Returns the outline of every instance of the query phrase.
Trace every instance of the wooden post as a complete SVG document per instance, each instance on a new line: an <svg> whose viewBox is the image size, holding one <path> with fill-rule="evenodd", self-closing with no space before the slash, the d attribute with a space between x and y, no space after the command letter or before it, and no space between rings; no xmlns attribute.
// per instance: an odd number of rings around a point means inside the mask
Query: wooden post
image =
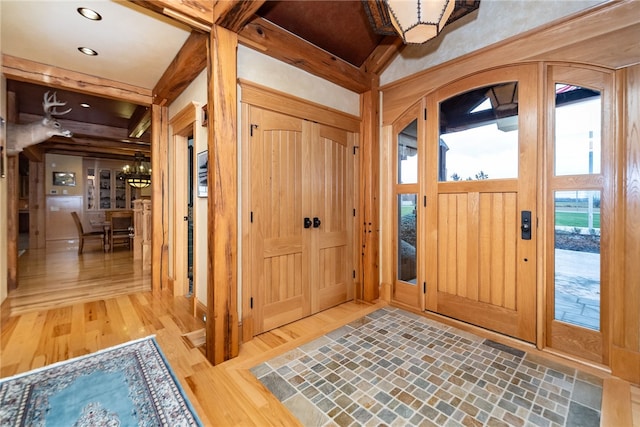
<svg viewBox="0 0 640 427"><path fill-rule="evenodd" d="M366 301L371 302L379 298L380 273L379 266L380 223L379 216L380 201L379 192L380 165L379 148L379 119L380 121L378 78L376 77L371 90L361 95L362 126L360 146L360 208L362 221L359 229L362 242L362 281L363 285L361 298Z"/></svg>
<svg viewBox="0 0 640 427"><path fill-rule="evenodd" d="M168 160L167 156L168 148L168 110L166 106L152 104L152 139L151 143L152 183L152 231L153 235L152 240L152 291L157 292L168 288Z"/></svg>
<svg viewBox="0 0 640 427"><path fill-rule="evenodd" d="M237 309L237 206L238 197L237 182L237 92L236 84L237 44L237 34L216 25L212 29L209 40L208 83L208 101L207 108L209 120L208 132L208 209L207 298L206 348L207 359L215 365L238 355L239 348L238 314Z"/></svg>

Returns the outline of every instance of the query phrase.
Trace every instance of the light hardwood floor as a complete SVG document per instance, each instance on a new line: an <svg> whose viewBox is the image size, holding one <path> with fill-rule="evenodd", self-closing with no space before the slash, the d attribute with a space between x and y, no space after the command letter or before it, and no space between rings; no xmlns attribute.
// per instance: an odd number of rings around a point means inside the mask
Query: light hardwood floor
<svg viewBox="0 0 640 427"><path fill-rule="evenodd" d="M21 306L20 313L11 315L6 301L2 306L1 320L0 376L5 377L73 357L79 356L131 340L154 334L176 375L206 426L291 426L300 424L281 403L248 371L251 367L331 331L384 305L350 302L260 335L241 346L239 357L214 367L210 365L201 351L191 345L184 335L202 328L203 323L189 314L189 304L186 298L144 291L102 298L91 301L72 301L68 306L59 301L54 308L30 310ZM605 386L603 426L640 426L640 390L614 380L614 388ZM99 275L94 264L95 281L115 272L105 257L104 271ZM73 267L48 269L63 275ZM90 283L85 273L76 272L78 276ZM54 255L50 260L62 261Z"/></svg>

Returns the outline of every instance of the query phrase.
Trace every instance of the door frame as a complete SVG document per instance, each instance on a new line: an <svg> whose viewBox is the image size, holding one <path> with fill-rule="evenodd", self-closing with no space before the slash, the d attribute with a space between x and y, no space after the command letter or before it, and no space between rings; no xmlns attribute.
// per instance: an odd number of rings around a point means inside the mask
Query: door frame
<svg viewBox="0 0 640 427"><path fill-rule="evenodd" d="M174 296L184 296L188 288L188 262L186 252L181 249L187 247L188 239L187 221L183 220L188 213L188 196L185 191L179 190L186 188L189 174L186 172L188 151L188 139L193 137L193 146L196 147L198 114L201 106L195 102L191 102L176 114L169 122L169 134L171 143L169 145L169 158L173 159L171 163L173 166L170 170L171 177L169 184L168 196L171 201L169 224L170 236L173 242L169 245L170 251L169 257L170 263L169 270L171 287ZM193 268L193 292L189 300L191 313L196 316L196 312L197 262L196 246L194 243L193 252L194 263ZM193 209L194 232L196 223L196 209ZM197 166L194 161L194 170Z"/></svg>

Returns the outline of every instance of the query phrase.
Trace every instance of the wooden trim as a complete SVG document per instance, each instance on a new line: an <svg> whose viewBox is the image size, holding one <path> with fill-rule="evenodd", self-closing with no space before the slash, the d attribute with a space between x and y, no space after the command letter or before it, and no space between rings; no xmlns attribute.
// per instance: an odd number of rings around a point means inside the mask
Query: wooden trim
<svg viewBox="0 0 640 427"><path fill-rule="evenodd" d="M8 55L2 54L2 72L6 78L21 81L42 84L53 88L62 89L130 102L135 104L148 105L152 103L152 97L151 90L107 79L101 78L40 63Z"/></svg>
<svg viewBox="0 0 640 427"><path fill-rule="evenodd" d="M369 90L372 76L327 52L284 30L272 23L260 17L256 17L239 32L239 39L242 44L248 47L336 84L357 93L362 93Z"/></svg>
<svg viewBox="0 0 640 427"><path fill-rule="evenodd" d="M506 65L533 61L552 60L566 60L616 68L620 68L637 63L640 52L640 43L620 50L620 40L631 40L640 38L640 10L634 0L607 2L569 17L560 19L463 56L385 85L381 89L384 95L383 125L390 124L418 99L440 86L478 71ZM616 32L623 29L627 35L624 39Z"/></svg>
<svg viewBox="0 0 640 427"><path fill-rule="evenodd" d="M243 165L242 170L241 184L242 204L243 208L241 221L242 261L241 275L242 279L242 323L243 327L242 336L243 342L251 340L254 336L254 327L253 310L251 306L251 295L258 295L253 288L252 273L253 268L250 268L253 258L252 256L251 229L250 207L252 171L250 166L250 135L246 132L241 132L242 136L241 163ZM250 121L250 105L246 103L241 103L241 122L243 126Z"/></svg>
<svg viewBox="0 0 640 427"><path fill-rule="evenodd" d="M238 199L237 182L237 91L236 87L237 35L219 26L214 26L210 35L209 45L210 63L208 75L208 113L210 124L208 128L208 179L209 187L207 228L213 237L208 239L207 288L207 297L206 352L208 360L216 364L237 356L239 349L237 299L238 290L237 269L237 203Z"/></svg>
<svg viewBox="0 0 640 427"><path fill-rule="evenodd" d="M200 108L199 103L195 102L191 102L177 113L170 119L169 124L173 129L173 134L180 134L186 136L190 133L192 127L194 122L196 122L198 116L197 115Z"/></svg>
<svg viewBox="0 0 640 427"><path fill-rule="evenodd" d="M29 249L40 249L45 248L45 218L46 216L44 186L45 171L45 166L44 162L37 162L29 161Z"/></svg>
<svg viewBox="0 0 640 427"><path fill-rule="evenodd" d="M602 426L633 426L631 403L631 390L629 382L614 378L605 378L603 383L602 402L602 410L600 424Z"/></svg>
<svg viewBox="0 0 640 427"><path fill-rule="evenodd" d="M202 320L207 318L207 307L194 297L195 301L195 317L198 319Z"/></svg>
<svg viewBox="0 0 640 427"><path fill-rule="evenodd" d="M635 384L640 384L640 352L634 351L614 345L613 344L610 354L611 354L610 363L612 374L618 377L622 378Z"/></svg>
<svg viewBox="0 0 640 427"><path fill-rule="evenodd" d="M290 116L309 120L341 129L357 133L360 132L360 125L361 121L360 117L355 116L324 106L242 79L239 80L241 91L241 102L257 106L265 109L282 113Z"/></svg>

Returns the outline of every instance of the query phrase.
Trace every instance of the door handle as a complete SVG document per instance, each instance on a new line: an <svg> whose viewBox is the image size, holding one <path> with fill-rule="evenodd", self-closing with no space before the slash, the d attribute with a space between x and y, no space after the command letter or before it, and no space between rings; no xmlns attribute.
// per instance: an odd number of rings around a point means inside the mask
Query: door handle
<svg viewBox="0 0 640 427"><path fill-rule="evenodd" d="M321 223L320 219L318 217L314 217L313 220L313 227L315 228L319 228L321 224Z"/></svg>
<svg viewBox="0 0 640 427"><path fill-rule="evenodd" d="M531 211L521 211L521 238L524 240L531 240Z"/></svg>
<svg viewBox="0 0 640 427"><path fill-rule="evenodd" d="M303 223L305 229L307 229L311 227L312 226L312 222L310 218L306 217L305 216Z"/></svg>

